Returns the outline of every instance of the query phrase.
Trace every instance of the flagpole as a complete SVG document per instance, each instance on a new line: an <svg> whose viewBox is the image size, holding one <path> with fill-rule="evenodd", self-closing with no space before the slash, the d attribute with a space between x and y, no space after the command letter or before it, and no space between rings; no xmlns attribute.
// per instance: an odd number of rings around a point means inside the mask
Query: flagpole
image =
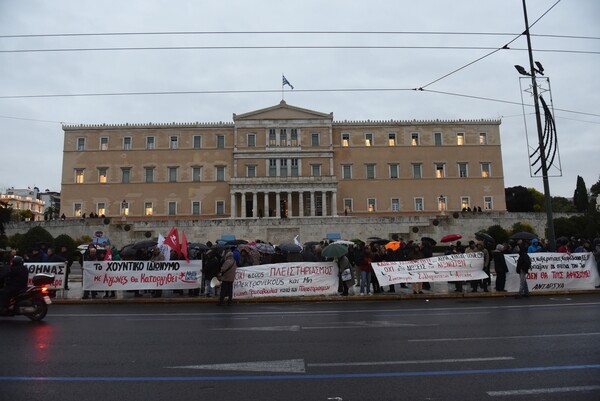
<svg viewBox="0 0 600 401"><path fill-rule="evenodd" d="M284 101L284 86L285 86L283 82L283 76L284 76L282 72L282 101Z"/></svg>

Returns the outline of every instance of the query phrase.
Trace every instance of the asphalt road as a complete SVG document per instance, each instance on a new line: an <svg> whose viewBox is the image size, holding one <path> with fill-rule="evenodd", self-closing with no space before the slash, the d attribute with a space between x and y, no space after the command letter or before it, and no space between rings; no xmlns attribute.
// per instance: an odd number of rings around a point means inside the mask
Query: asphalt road
<svg viewBox="0 0 600 401"><path fill-rule="evenodd" d="M220 307L210 304L53 305L45 321L39 325L24 318L0 318L0 400L328 400L600 400L600 298L596 295L577 295L527 298L446 299L376 302L249 304Z"/></svg>

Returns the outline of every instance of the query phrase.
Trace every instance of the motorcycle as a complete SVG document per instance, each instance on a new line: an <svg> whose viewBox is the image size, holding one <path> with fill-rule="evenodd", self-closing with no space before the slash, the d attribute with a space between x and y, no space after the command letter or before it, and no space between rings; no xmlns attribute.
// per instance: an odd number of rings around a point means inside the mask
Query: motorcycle
<svg viewBox="0 0 600 401"><path fill-rule="evenodd" d="M10 299L8 307L0 316L11 316L22 315L27 317L33 321L40 321L46 316L48 309L48 305L52 303L49 294L48 286L54 282L55 275L51 274L37 274L32 279L33 285L21 292L16 296Z"/></svg>

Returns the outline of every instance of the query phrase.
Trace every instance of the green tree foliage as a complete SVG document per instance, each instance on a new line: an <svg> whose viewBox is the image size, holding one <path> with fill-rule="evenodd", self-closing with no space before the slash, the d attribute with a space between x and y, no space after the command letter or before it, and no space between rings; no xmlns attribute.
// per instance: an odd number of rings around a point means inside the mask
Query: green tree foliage
<svg viewBox="0 0 600 401"><path fill-rule="evenodd" d="M61 234L55 238L54 241L54 245L56 249L60 249L63 246L67 247L68 252L71 253L75 252L77 245L74 239L69 236L70 235L65 234Z"/></svg>
<svg viewBox="0 0 600 401"><path fill-rule="evenodd" d="M595 184L593 184L590 189L591 194L595 195L596 197L599 193L600 195L600 176L598 180Z"/></svg>
<svg viewBox="0 0 600 401"><path fill-rule="evenodd" d="M10 247L14 249L18 249L20 252L20 254L22 254L24 249L23 245L24 239L24 235L19 233L12 235L9 239L8 243Z"/></svg>
<svg viewBox="0 0 600 401"><path fill-rule="evenodd" d="M531 225L524 223L518 222L514 224L513 224L510 231L510 235L512 235L518 232L528 232L537 235L537 233L536 233Z"/></svg>
<svg viewBox="0 0 600 401"><path fill-rule="evenodd" d="M23 237L23 241L20 249L24 252L28 252L35 247L43 245L49 246L53 244L54 239L50 233L42 227L37 226L30 229Z"/></svg>
<svg viewBox="0 0 600 401"><path fill-rule="evenodd" d="M579 237L579 229L576 222L573 218L569 218L563 217L565 218L560 218L554 219L554 226L556 238L565 237L569 238L573 237Z"/></svg>
<svg viewBox="0 0 600 401"><path fill-rule="evenodd" d="M589 208L589 201L588 194L584 179L580 175L577 178L576 190L575 188L573 200L575 207L578 212L586 212Z"/></svg>
<svg viewBox="0 0 600 401"><path fill-rule="evenodd" d="M535 200L533 194L526 188L522 186L516 186L514 187L505 188L505 194L507 209L508 212L533 212L534 208Z"/></svg>
<svg viewBox="0 0 600 401"><path fill-rule="evenodd" d="M554 212L566 212L564 213L576 212L576 209L573 203L569 199L562 197L552 197L552 208Z"/></svg>
<svg viewBox="0 0 600 401"><path fill-rule="evenodd" d="M4 234L5 232L5 227L4 229L6 223L10 222L13 211L12 206L9 204L5 202L0 201L0 234Z"/></svg>
<svg viewBox="0 0 600 401"><path fill-rule="evenodd" d="M563 236L567 237L584 238L592 239L596 238L600 238L600 213L592 210L582 215L574 216L567 218L558 218L554 220L555 233L557 238Z"/></svg>
<svg viewBox="0 0 600 401"><path fill-rule="evenodd" d="M534 203L533 204L533 211L536 212L543 212L546 210L545 205L545 195L542 193L533 188L527 188L528 190L531 194L533 198Z"/></svg>
<svg viewBox="0 0 600 401"><path fill-rule="evenodd" d="M502 226L498 225L493 225L489 227L488 227L486 231L485 232L495 239L497 243L502 243L506 242L509 238L509 234Z"/></svg>

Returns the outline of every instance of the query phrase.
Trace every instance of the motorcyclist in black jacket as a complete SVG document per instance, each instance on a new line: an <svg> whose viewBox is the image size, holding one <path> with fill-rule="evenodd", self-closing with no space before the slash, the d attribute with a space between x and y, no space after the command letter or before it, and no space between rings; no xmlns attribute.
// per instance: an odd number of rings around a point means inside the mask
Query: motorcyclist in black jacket
<svg viewBox="0 0 600 401"><path fill-rule="evenodd" d="M0 312L4 312L8 306L9 300L23 290L27 289L28 279L28 271L24 264L24 259L20 256L16 256L13 258L12 265L9 271L4 278L4 284L3 288L0 288Z"/></svg>

